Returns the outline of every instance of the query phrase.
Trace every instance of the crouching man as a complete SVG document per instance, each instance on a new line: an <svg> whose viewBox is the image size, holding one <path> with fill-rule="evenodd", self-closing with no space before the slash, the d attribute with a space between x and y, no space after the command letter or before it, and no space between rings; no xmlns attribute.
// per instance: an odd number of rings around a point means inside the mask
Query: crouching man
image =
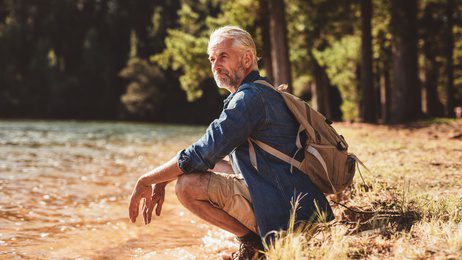
<svg viewBox="0 0 462 260"><path fill-rule="evenodd" d="M235 234L241 244L239 251L232 254L233 259L251 259L262 246L262 240L268 232L287 228L293 198L301 195L300 208L297 212L297 220L313 221L316 217L316 206L327 215L328 221L333 218L332 211L323 193L319 191L305 174L259 148L251 144L250 138L261 141L288 155L294 155L297 149L295 142L299 126L286 106L280 94L266 86L253 82L257 80L269 81L259 75L255 44L249 33L239 27L226 26L213 31L208 44L208 53L212 71L218 87L228 89L230 94L224 102L224 107L219 118L213 121L200 139L163 165L141 176L137 182L130 199L129 214L131 221L135 222L139 212L139 204L142 199L147 200L142 211L146 225L150 222L152 211L156 206L156 215L160 213L165 194L165 186L171 181L177 179L176 193L180 202L189 210L209 223ZM254 149L258 163L258 170L252 165L249 153L249 145ZM303 158L303 153L297 153L299 161ZM222 160L228 155L229 161Z"/></svg>

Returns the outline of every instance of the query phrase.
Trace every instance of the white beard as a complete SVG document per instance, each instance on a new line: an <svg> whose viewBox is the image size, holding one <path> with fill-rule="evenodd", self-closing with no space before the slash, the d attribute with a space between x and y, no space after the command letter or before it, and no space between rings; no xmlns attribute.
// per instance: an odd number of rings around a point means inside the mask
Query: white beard
<svg viewBox="0 0 462 260"><path fill-rule="evenodd" d="M214 75L214 79L216 83L219 88L233 89L237 89L239 84L242 80L244 76L244 68L240 65L237 69L236 73L233 75L229 75L231 74L227 71L226 71L220 75L219 73L213 73Z"/></svg>

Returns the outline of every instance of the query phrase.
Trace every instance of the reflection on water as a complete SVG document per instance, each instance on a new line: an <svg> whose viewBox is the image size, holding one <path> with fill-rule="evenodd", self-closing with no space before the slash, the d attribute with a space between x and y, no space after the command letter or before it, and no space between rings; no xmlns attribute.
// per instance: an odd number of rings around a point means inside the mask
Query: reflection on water
<svg viewBox="0 0 462 260"><path fill-rule="evenodd" d="M197 139L205 129L200 127L126 123L31 121L0 121L0 258L46 259L50 258L115 259L137 258L144 259L210 259L218 256L218 252L235 247L231 235L208 225L184 209L175 198L173 183L167 187L167 196L162 215L145 227L140 217L136 225L129 223L127 216L128 197L138 176L172 157L179 150Z"/></svg>

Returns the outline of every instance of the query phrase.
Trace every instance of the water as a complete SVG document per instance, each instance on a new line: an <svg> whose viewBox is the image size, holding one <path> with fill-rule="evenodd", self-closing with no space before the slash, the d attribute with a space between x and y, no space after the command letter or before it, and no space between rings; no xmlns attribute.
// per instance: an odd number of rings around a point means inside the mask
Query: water
<svg viewBox="0 0 462 260"><path fill-rule="evenodd" d="M130 224L127 215L128 199L135 182L140 175L166 161L201 136L205 128L199 127L127 123L56 121L0 121L0 258L11 259L128 259L215 259L222 250L229 251L236 247L231 235L207 224L194 216L181 206L174 195L174 182L167 187L167 197L160 217L155 217L149 226L143 226L141 216L136 224Z"/></svg>

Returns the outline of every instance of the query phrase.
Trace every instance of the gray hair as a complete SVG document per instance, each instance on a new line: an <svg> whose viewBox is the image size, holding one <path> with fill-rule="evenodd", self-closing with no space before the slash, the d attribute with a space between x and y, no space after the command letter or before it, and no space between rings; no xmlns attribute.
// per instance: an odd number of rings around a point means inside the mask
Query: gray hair
<svg viewBox="0 0 462 260"><path fill-rule="evenodd" d="M211 49L214 45L218 44L224 40L229 39L233 39L233 47L237 47L244 51L250 51L253 56L253 65L254 69L258 69L258 62L257 64L258 59L256 53L256 46L251 36L248 32L241 28L237 26L230 26L228 25L214 30L210 36L207 49L207 53L210 55Z"/></svg>

